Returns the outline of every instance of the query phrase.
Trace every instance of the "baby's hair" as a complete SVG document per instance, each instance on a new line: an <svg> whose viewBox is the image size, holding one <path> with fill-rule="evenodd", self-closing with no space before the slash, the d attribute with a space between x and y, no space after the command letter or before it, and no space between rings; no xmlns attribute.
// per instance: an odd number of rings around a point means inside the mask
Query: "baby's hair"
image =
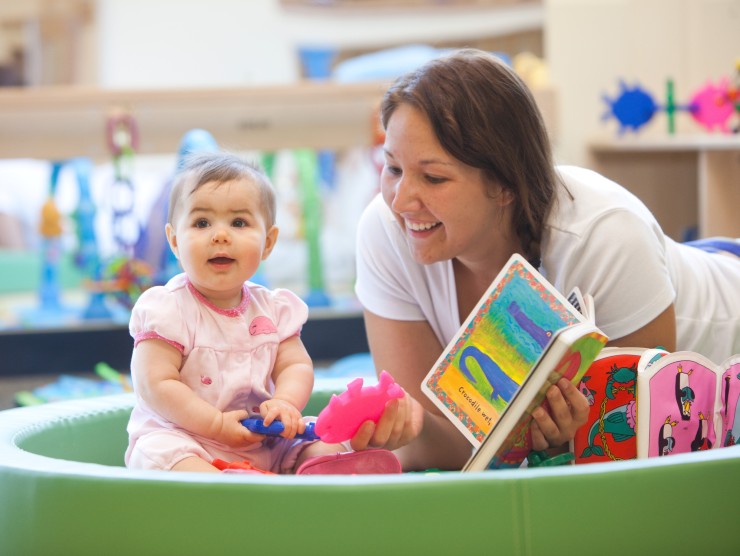
<svg viewBox="0 0 740 556"><path fill-rule="evenodd" d="M246 179L257 185L259 190L261 205L268 229L275 224L276 212L276 201L274 189L267 175L256 166L231 153L223 151L190 154L184 160L181 169L175 178L170 194L167 222L174 225L174 221L181 201L185 196L191 195L206 183L215 182L219 184L235 180Z"/></svg>

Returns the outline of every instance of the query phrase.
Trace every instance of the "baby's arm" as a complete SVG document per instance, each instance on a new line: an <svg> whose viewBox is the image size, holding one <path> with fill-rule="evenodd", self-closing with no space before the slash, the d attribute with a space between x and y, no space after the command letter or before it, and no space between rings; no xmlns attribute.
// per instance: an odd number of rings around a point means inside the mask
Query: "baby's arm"
<svg viewBox="0 0 740 556"><path fill-rule="evenodd" d="M247 411L241 410L224 413L197 396L189 387L180 380L180 367L182 363L182 355L178 350L164 341L156 339L149 339L140 342L134 350L132 360L132 371L136 393L155 411L167 420L192 433L232 446L241 446L262 440L264 436L253 433L240 424L240 420L248 417Z"/></svg>
<svg viewBox="0 0 740 556"><path fill-rule="evenodd" d="M283 422L284 430L282 437L291 438L306 429L301 412L307 403L312 392L314 381L313 367L312 362L302 342L298 336L294 336L285 340L280 344L272 374L275 390L273 397L260 405L260 411L266 426L276 419Z"/></svg>

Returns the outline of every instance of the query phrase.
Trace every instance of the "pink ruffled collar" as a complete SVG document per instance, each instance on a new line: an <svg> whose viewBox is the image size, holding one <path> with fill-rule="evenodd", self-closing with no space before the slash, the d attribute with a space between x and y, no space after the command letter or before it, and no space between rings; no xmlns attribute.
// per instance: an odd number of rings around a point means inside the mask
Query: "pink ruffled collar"
<svg viewBox="0 0 740 556"><path fill-rule="evenodd" d="M230 317L237 317L245 313L250 301L250 294L245 282L242 287L242 298L240 304L230 309L223 309L216 306L206 299L192 284L189 279L186 279L186 285L189 290L196 298L200 302L205 305L210 309L219 314Z"/></svg>

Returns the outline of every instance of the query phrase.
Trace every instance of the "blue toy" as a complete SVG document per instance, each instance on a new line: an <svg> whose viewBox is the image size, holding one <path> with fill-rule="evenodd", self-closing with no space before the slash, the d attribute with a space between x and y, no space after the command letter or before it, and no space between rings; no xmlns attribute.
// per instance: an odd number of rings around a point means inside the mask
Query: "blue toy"
<svg viewBox="0 0 740 556"><path fill-rule="evenodd" d="M602 119L605 120L612 116L620 122L620 133L629 130L636 131L650 121L659 108L655 102L651 94L638 85L631 88L623 81L620 81L620 93L615 99L611 99L604 94L603 99L609 106L609 111L604 114Z"/></svg>
<svg viewBox="0 0 740 556"><path fill-rule="evenodd" d="M59 277L59 267L63 248L61 236L63 231L62 216L56 206L55 199L62 169L69 164L74 170L80 196L77 209L74 214L78 244L78 251L75 257L75 262L85 277L90 280L98 279L100 266L97 251L97 244L94 227L95 209L91 196L90 177L92 162L85 157L51 162L49 191L47 200L42 207L40 226L39 230L42 237L41 277L38 291L40 306L23 312L23 320L34 325L60 325L76 319L78 311L63 304L61 300L61 289ZM88 307L83 312L82 316L87 319L96 318L110 318L110 314L103 303L102 297L92 294Z"/></svg>
<svg viewBox="0 0 740 556"><path fill-rule="evenodd" d="M141 228L133 212L134 202L133 167L134 154L138 146L138 130L136 121L132 115L127 113L113 114L107 121L107 134L108 146L113 158L114 178L110 193L113 212L113 233L118 247L125 255L132 255L136 243L141 235Z"/></svg>
<svg viewBox="0 0 740 556"><path fill-rule="evenodd" d="M738 109L737 99L740 98L737 87L731 85L728 78L722 78L717 86L710 82L693 94L688 104L675 103L674 84L670 78L666 82L666 102L662 106L658 104L650 93L638 85L630 88L624 81L620 81L620 93L613 99L603 95L603 100L608 104L608 111L603 115L602 121L613 117L620 123L619 134L627 130L637 131L651 120L655 114L661 111L666 111L669 135L675 133L675 116L678 111L687 112L699 124L709 131L713 131L715 127L726 133L730 133L729 120Z"/></svg>
<svg viewBox="0 0 740 556"><path fill-rule="evenodd" d="M279 421L273 421L269 426L265 426L262 419L254 418L250 418L240 421L244 426L252 432L270 436L280 436L284 429L283 423ZM307 440L319 440L319 438L314 431L315 423L308 423L304 432L295 435L295 438Z"/></svg>
<svg viewBox="0 0 740 556"><path fill-rule="evenodd" d="M90 178L92 170L92 162L86 158L78 158L70 161L76 172L78 187L80 196L75 214L75 219L77 224L78 252L76 256L76 263L82 270L85 276L93 282L99 282L102 278L101 262L98 253L98 245L94 227L96 209L92 198ZM99 289L93 289L88 304L83 313L84 319L110 319L113 315L105 303L105 292Z"/></svg>

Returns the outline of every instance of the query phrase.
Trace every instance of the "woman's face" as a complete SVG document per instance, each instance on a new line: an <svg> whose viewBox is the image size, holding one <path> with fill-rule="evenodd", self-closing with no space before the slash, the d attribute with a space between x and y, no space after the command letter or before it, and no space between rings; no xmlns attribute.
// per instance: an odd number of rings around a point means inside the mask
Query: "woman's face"
<svg viewBox="0 0 740 556"><path fill-rule="evenodd" d="M412 253L418 263L427 264L455 258L468 265L484 261L503 247L501 243L510 241L511 233L510 214L511 194L498 186L493 186L485 181L481 170L468 166L448 154L439 143L426 116L411 105L400 104L388 121L384 146L385 162L381 175L381 189L384 200L392 210L403 230Z"/></svg>

